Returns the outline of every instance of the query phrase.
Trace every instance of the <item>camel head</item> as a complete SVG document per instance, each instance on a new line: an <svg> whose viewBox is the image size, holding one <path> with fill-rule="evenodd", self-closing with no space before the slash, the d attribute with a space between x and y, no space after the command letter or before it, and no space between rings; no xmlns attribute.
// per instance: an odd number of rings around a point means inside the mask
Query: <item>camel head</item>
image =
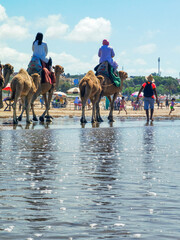
<svg viewBox="0 0 180 240"><path fill-rule="evenodd" d="M14 70L14 67L9 64L5 64L3 67L4 75L5 77L8 72L9 75L13 74Z"/></svg>
<svg viewBox="0 0 180 240"><path fill-rule="evenodd" d="M63 73L64 72L64 68L61 66L60 65L56 65L55 67L53 66L54 71L55 69L55 75L59 75Z"/></svg>
<svg viewBox="0 0 180 240"><path fill-rule="evenodd" d="M122 81L127 80L125 79L129 76L128 75L127 73L123 71L119 71L119 76L121 80Z"/></svg>

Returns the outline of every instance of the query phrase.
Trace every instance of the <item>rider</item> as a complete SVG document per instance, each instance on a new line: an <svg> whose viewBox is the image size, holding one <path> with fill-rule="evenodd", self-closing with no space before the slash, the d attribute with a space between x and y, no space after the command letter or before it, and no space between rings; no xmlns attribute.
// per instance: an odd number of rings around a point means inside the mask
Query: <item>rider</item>
<svg viewBox="0 0 180 240"><path fill-rule="evenodd" d="M32 46L33 56L35 56L39 58L42 62L43 63L47 64L48 66L52 61L52 60L50 57L49 59L47 58L48 50L47 43L46 43L42 41L43 39L43 34L39 32L38 32Z"/></svg>
<svg viewBox="0 0 180 240"><path fill-rule="evenodd" d="M100 58L99 63L101 63L105 61L108 61L111 66L113 67L115 73L116 71L118 67L118 66L117 62L113 60L113 58L115 55L113 48L109 46L109 41L106 39L105 38L102 42L102 44L103 44L99 50L98 55Z"/></svg>

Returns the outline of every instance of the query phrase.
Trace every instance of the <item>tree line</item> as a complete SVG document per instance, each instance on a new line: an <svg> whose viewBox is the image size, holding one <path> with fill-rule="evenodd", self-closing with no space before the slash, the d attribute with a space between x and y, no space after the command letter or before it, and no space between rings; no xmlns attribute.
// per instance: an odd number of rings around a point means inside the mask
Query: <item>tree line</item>
<svg viewBox="0 0 180 240"><path fill-rule="evenodd" d="M176 95L180 94L180 86L178 80L174 78L169 76L167 77L154 76L155 82L157 89L157 93L163 95ZM144 82L145 82L145 77L140 76L137 76L133 77L129 80L125 80L123 83L123 89L122 94L125 95L129 96L134 92L139 91L139 90ZM70 88L74 86L68 82L60 81L60 90L65 92ZM72 78L76 78L81 79L86 74L72 75L68 74L66 77Z"/></svg>
<svg viewBox="0 0 180 240"><path fill-rule="evenodd" d="M154 76L155 82L157 89L157 93L163 95L176 95L180 94L180 86L178 80L172 77L166 77ZM139 90L144 82L145 82L145 77L137 76L135 77L134 77L129 80L124 81L123 84L123 89L122 94L125 95L130 95L134 92L139 91Z"/></svg>

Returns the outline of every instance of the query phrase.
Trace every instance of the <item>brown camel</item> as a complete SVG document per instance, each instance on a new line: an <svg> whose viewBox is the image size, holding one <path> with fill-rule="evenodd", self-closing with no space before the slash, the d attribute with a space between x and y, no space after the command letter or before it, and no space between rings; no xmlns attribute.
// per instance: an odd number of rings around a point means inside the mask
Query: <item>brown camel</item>
<svg viewBox="0 0 180 240"><path fill-rule="evenodd" d="M110 110L108 118L109 121L112 122L114 121L113 118L114 102L116 99L118 95L122 90L123 86L123 82L128 76L128 74L127 73L123 71L119 71L119 76L121 80L121 84L120 87L116 87L112 82L110 78L109 78L105 75L101 74L104 78L103 85L102 83L102 88L101 97L106 96L107 96L110 102ZM96 109L97 119L98 122L102 122L103 121L100 115L100 110L99 106L100 98L96 105ZM113 95L113 98L111 98L111 95Z"/></svg>
<svg viewBox="0 0 180 240"><path fill-rule="evenodd" d="M14 71L13 65L12 67L10 64L1 65L0 63L0 108L3 108L2 93L2 89L6 87L9 81L10 77L10 76ZM2 68L3 70L3 76L2 73Z"/></svg>
<svg viewBox="0 0 180 240"><path fill-rule="evenodd" d="M94 123L96 119L96 104L100 97L100 94L102 90L101 85L103 81L104 77L103 78L100 74L97 78L95 75L93 71L91 69L81 80L79 84L80 94L81 99L82 103L82 115L81 120L80 118L81 123L87 123L85 116L85 106L88 99L90 99L92 103L93 108L92 109L92 118L91 122Z"/></svg>
<svg viewBox="0 0 180 240"><path fill-rule="evenodd" d="M55 88L56 87L52 84L48 83L41 83L38 88L38 89L34 95L33 95L31 103L31 107L33 115L33 119L34 121L38 121L38 120L35 113L34 108L34 102L40 94L42 94L45 102L45 110L41 116L39 118L40 121L43 122L44 122L44 118L46 117L46 121L51 121L51 117L52 118L49 114L50 103L52 98L53 92ZM64 68L62 66L58 65L57 65L54 67L56 79L59 79L60 73L61 75L64 71ZM22 110L20 117L19 115L18 120L21 121L23 112ZM48 95L48 100L47 97L47 93Z"/></svg>
<svg viewBox="0 0 180 240"><path fill-rule="evenodd" d="M11 82L11 90L12 88L11 100L14 100L13 107L13 124L17 124L18 122L18 120L16 114L16 108L17 102L20 97L23 99L23 110L26 110L26 122L29 123L30 123L29 114L31 101L33 96L37 90L40 84L40 79L41 81L40 75L36 73L30 76L25 69L20 69L20 70L13 78Z"/></svg>

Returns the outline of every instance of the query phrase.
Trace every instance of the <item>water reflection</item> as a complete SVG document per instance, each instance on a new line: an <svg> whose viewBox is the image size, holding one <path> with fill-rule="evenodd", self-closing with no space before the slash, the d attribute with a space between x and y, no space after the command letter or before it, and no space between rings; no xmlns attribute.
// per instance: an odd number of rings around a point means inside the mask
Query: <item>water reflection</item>
<svg viewBox="0 0 180 240"><path fill-rule="evenodd" d="M33 129L29 125L29 131L24 130L26 126L22 124L23 130L8 130L0 131L0 212L0 239L44 239L117 239L121 238L134 239L138 238L147 239L157 239L161 240L172 236L178 240L179 228L177 222L180 196L179 191L179 158L180 146L174 142L179 142L179 134L180 122L172 127L172 123L164 125L144 126L144 122L121 122L119 128L115 122L111 126L107 124L94 127L90 124L81 129L78 119L73 126L69 123L58 129L45 128L45 124L38 130L39 123L35 124ZM71 128L65 128L68 124ZM168 138L164 141L168 133Z"/></svg>
<svg viewBox="0 0 180 240"><path fill-rule="evenodd" d="M153 178L153 175L155 171L156 167L154 166L154 162L156 158L156 154L155 154L157 143L156 145L155 134L155 128L151 126L147 127L145 127L143 133L143 143L142 141L143 149L143 164L144 162L145 169L144 173L147 179L149 179Z"/></svg>
<svg viewBox="0 0 180 240"><path fill-rule="evenodd" d="M33 123L19 124L14 124L10 125L9 123L9 126L12 126L14 130L16 130L20 128L21 129L35 129L37 127L42 126L46 129L50 128L50 125L53 123L47 122L31 122Z"/></svg>
<svg viewBox="0 0 180 240"><path fill-rule="evenodd" d="M121 133L115 128L110 128L106 129L87 129L86 132L82 131L80 137L80 152L85 153L80 156L81 163L84 175L90 180L82 183L84 188L89 190L87 194L89 195L89 199L91 199L91 203L88 209L88 215L92 211L91 206L96 210L90 215L91 217L90 221L102 225L110 225L114 224L113 216L118 219L120 208L113 207L113 199L119 198L118 206L121 202L120 197L122 193L121 192L119 183L122 176L122 172L119 153L123 149L122 138ZM111 216L113 218L103 218L106 214ZM114 237L108 236L109 239Z"/></svg>

